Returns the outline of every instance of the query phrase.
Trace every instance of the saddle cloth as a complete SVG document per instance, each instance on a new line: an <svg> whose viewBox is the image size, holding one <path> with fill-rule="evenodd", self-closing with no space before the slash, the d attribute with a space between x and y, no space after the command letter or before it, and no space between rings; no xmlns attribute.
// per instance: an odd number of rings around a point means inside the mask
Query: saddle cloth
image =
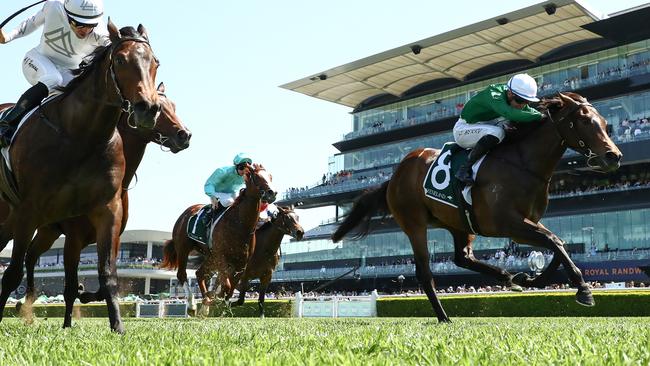
<svg viewBox="0 0 650 366"><path fill-rule="evenodd" d="M439 155L430 167L425 177L423 184L425 195L429 198L458 209L462 220L467 228L472 232L477 233L476 219L474 218L471 195L471 186L466 186L455 178L455 174L461 165L466 162L470 151L466 150L453 142L449 142L444 144ZM485 157L481 157L472 167L472 172L473 178L476 178L479 168Z"/></svg>
<svg viewBox="0 0 650 366"><path fill-rule="evenodd" d="M189 218L187 226L187 233L188 237L201 243L206 245L211 248L212 245L211 240L211 236L212 230L230 207L230 206L218 213L216 218L214 217L215 213L211 204L207 204Z"/></svg>

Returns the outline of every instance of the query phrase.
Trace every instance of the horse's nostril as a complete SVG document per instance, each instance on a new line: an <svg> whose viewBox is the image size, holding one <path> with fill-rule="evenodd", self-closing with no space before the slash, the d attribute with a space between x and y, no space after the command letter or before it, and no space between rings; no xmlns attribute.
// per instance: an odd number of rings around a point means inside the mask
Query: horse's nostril
<svg viewBox="0 0 650 366"><path fill-rule="evenodd" d="M185 140L189 138L188 133L184 130L179 130L177 134L178 138L182 140Z"/></svg>
<svg viewBox="0 0 650 366"><path fill-rule="evenodd" d="M615 162L619 162L621 158L621 155L611 151L610 151L605 154L605 155L608 160Z"/></svg>

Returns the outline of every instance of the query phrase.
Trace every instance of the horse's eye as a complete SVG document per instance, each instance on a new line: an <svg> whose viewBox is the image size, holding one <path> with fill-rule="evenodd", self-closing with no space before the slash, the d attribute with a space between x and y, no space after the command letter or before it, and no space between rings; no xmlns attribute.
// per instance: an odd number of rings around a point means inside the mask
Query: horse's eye
<svg viewBox="0 0 650 366"><path fill-rule="evenodd" d="M123 55L117 55L115 58L116 63L119 65L125 65L126 63L126 57Z"/></svg>

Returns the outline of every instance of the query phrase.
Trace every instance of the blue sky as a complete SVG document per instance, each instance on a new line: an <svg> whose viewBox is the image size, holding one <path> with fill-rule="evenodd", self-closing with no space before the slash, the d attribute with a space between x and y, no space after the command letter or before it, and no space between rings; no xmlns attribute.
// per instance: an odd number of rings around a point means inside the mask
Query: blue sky
<svg viewBox="0 0 650 366"><path fill-rule="evenodd" d="M328 157L337 152L331 145L352 128L349 108L279 88L283 84L390 49L535 4L540 1L497 1L485 2L458 0L452 2L426 1L343 0L317 1L219 1L122 0L105 0L106 12L118 27L142 23L148 30L153 48L161 62L157 80L166 82L168 96L176 102L178 114L193 134L190 148L175 155L162 151L155 145L150 145L138 172L138 182L130 192L131 198L130 218L127 229L147 229L171 231L176 218L189 205L207 201L202 185L215 168L229 163L237 152L246 151L273 174L275 186L281 190L313 184L326 172ZM24 54L38 43L39 31L30 36L0 46L0 64L1 76L0 102L15 102L28 85L22 74L21 63ZM585 3L599 14L606 14L646 3L632 0L593 0ZM299 213L306 229L334 215L332 209L318 209ZM0 19L4 18L31 2L5 0L0 2ZM16 18L4 30L8 31L36 10L30 10Z"/></svg>

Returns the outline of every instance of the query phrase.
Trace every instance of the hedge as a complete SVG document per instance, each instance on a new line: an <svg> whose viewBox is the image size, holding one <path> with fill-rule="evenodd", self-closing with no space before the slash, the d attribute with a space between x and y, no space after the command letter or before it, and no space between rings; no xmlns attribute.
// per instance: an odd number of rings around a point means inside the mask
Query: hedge
<svg viewBox="0 0 650 366"><path fill-rule="evenodd" d="M257 317L259 316L257 300L253 301L247 301L243 306L232 307L230 312L223 305L219 305L211 306L209 316ZM94 304L75 304L73 311L73 316L78 317L108 317L107 307L105 303L98 303ZM290 317L292 305L291 301L281 300L265 300L265 317ZM38 304L33 306L33 314L37 317L41 318L48 317L63 317L65 310L64 304ZM120 312L122 317L135 317L136 311L135 303L122 303L120 306ZM7 305L4 312L4 317L14 317L18 316L18 312L15 306L11 305ZM200 308L200 304L196 305Z"/></svg>
<svg viewBox="0 0 650 366"><path fill-rule="evenodd" d="M555 316L559 317L568 316L590 317L609 316L650 316L650 290L621 292L593 292L596 306L592 307L581 306L575 302L575 293L561 292L487 295L439 296L443 307L449 317L538 317ZM434 311L426 297L415 297L411 298L380 298L377 303L378 317L435 317Z"/></svg>
<svg viewBox="0 0 650 366"><path fill-rule="evenodd" d="M449 317L540 317L555 316L560 317L569 316L590 317L613 316L650 316L650 291L620 291L594 292L596 307L586 307L576 304L574 292L529 293L519 294L515 293L438 296ZM380 298L377 303L378 317L434 317L435 315L426 297L408 297ZM233 307L229 310L222 305L211 306L209 317L259 317L257 300L249 300L243 306ZM291 317L292 301L282 300L266 300L265 305L265 317ZM103 303L76 305L73 315L83 317L107 317L107 306ZM65 307L61 304L50 304L48 305L35 305L32 310L37 317L63 317ZM123 303L120 307L122 317L135 317L135 303ZM14 306L6 306L4 317L16 317L17 312Z"/></svg>

